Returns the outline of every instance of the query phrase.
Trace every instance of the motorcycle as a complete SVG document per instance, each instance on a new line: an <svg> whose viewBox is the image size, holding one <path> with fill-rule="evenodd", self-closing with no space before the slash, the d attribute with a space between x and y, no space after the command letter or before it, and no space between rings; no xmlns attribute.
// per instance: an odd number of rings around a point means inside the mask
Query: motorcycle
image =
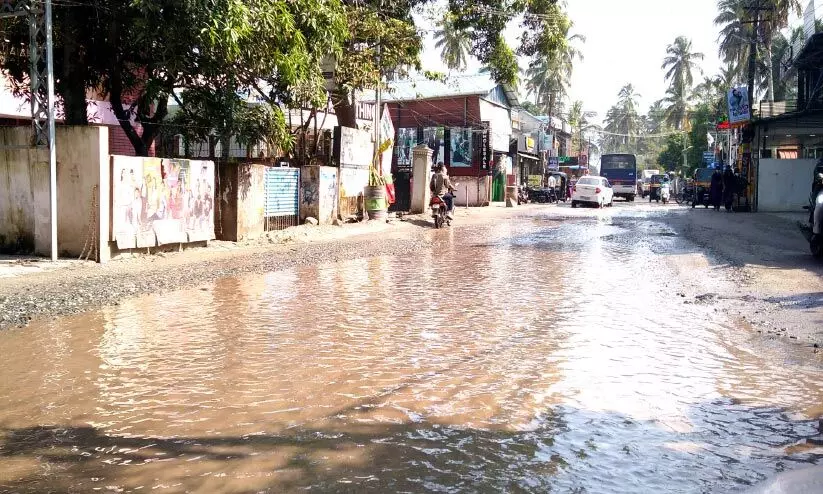
<svg viewBox="0 0 823 494"><path fill-rule="evenodd" d="M441 228L445 225L450 227L452 219L447 203L440 197L435 195L430 199L430 207L432 212L432 216L434 220L434 225L437 229Z"/></svg>
<svg viewBox="0 0 823 494"><path fill-rule="evenodd" d="M809 205L803 207L809 211L809 220L807 225L800 224L801 231L806 238L810 245L810 250L813 256L818 259L823 258L823 169L818 169L821 171L816 170L812 191L809 200Z"/></svg>
<svg viewBox="0 0 823 494"><path fill-rule="evenodd" d="M667 204L670 199L670 185L667 181L660 184L659 193L659 199L664 203L662 204Z"/></svg>

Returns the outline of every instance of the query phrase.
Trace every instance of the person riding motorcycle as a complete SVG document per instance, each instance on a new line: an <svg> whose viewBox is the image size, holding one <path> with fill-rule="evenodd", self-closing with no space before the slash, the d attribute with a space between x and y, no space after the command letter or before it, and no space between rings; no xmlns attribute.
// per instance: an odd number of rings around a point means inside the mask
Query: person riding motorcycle
<svg viewBox="0 0 823 494"><path fill-rule="evenodd" d="M453 191L456 190L449 178L447 174L446 166L440 161L436 167L436 172L432 177L430 183L430 189L433 195L442 199L445 203L447 207L447 216L451 219L453 218L454 204L454 198Z"/></svg>
<svg viewBox="0 0 823 494"><path fill-rule="evenodd" d="M810 214L809 223L814 224L814 212L816 200L818 195L823 189L823 179L820 178L823 176L823 157L817 163L813 173L813 180L809 203L810 205Z"/></svg>

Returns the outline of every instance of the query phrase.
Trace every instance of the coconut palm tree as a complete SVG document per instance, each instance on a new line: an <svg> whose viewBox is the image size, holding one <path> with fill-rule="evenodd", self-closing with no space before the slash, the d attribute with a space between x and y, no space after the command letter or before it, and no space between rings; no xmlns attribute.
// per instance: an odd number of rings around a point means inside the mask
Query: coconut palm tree
<svg viewBox="0 0 823 494"><path fill-rule="evenodd" d="M453 19L450 15L446 15L437 25L438 29L434 32L435 48L441 49L441 59L446 65L448 69L453 70L462 71L466 69L468 63L469 51L471 47L470 33L465 30L461 30L454 27Z"/></svg>
<svg viewBox="0 0 823 494"><path fill-rule="evenodd" d="M775 93L774 78L773 44L779 37L779 30L787 26L790 15L800 12L801 4L800 0L759 0L756 4L751 0L718 0L718 14L714 21L716 25L722 26L719 36L719 54L724 62L732 64L738 77L747 73L752 39L756 39L755 48L762 43L764 52L755 54L755 74L747 74L750 79L762 80L767 99L773 102ZM758 31L754 33L755 19L758 20Z"/></svg>
<svg viewBox="0 0 823 494"><path fill-rule="evenodd" d="M672 85L667 89L666 96L662 99L666 108L665 114L666 116L666 123L670 126L678 130L683 130L687 128L689 120L690 96L689 91L683 86Z"/></svg>
<svg viewBox="0 0 823 494"><path fill-rule="evenodd" d="M803 39L804 35L803 27L798 27L793 30L788 38L778 31L775 36L773 43L772 63L771 70L775 82L773 84L773 95L775 99L780 100L791 99L796 97L796 89L797 73L793 66L785 67L783 63L784 58L789 51L798 41Z"/></svg>
<svg viewBox="0 0 823 494"><path fill-rule="evenodd" d="M536 96L537 104L542 106L550 116L556 110L557 102L567 94L574 63L577 59L582 60L584 55L576 45L578 41L585 42L585 37L577 34L571 36L567 34L563 45L551 55L533 60L526 72L526 87L528 94Z"/></svg>
<svg viewBox="0 0 823 494"><path fill-rule="evenodd" d="M604 138L604 148L613 151L628 151L635 146L637 137L642 131L642 121L637 109L639 95L632 84L625 84L618 93L618 102L607 113L605 119L605 129L607 133Z"/></svg>
<svg viewBox="0 0 823 494"><path fill-rule="evenodd" d="M688 89L692 86L694 81L693 74L693 69L702 72L698 64L698 60L703 60L705 54L698 52L692 52L692 41L683 36L679 36L666 49L667 55L663 62L661 68L668 70L665 76L665 81L670 81L672 85L678 85Z"/></svg>
<svg viewBox="0 0 823 494"><path fill-rule="evenodd" d="M665 75L665 80L671 82L664 101L668 103L667 122L680 131L686 125L690 93L694 81L693 70L701 71L697 61L705 58L702 53L692 51L692 42L684 36L679 36L667 48L667 54L661 66L664 70L668 69Z"/></svg>
<svg viewBox="0 0 823 494"><path fill-rule="evenodd" d="M718 50L721 60L732 68L736 76L744 75L748 60L748 56L752 31L750 4L752 0L718 0L718 13L714 21L715 25L722 26L718 38L719 45Z"/></svg>
<svg viewBox="0 0 823 494"><path fill-rule="evenodd" d="M767 99L774 102L774 81L773 42L777 37L780 30L788 25L789 17L793 14L800 14L801 10L801 5L799 0L767 0L766 5L769 10L766 22L760 22L760 31L763 41L765 50L765 57L764 62L766 69L765 73L767 90Z"/></svg>

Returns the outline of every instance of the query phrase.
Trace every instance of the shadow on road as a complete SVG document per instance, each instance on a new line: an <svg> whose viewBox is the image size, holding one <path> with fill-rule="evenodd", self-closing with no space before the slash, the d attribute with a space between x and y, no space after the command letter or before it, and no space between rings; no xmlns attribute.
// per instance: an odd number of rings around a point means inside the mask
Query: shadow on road
<svg viewBox="0 0 823 494"><path fill-rule="evenodd" d="M564 406L554 406L523 431L505 427L482 429L429 422L386 423L366 422L357 406L333 413L326 426L307 428L293 427L280 434L251 434L240 436L162 437L122 437L91 426L63 427L46 425L2 430L0 438L0 470L12 460L37 465L25 474L14 476L12 469L0 476L0 491L38 493L86 492L106 485L124 489L162 485L180 491L227 492L287 492L309 489L322 492L473 491L545 492L557 489L567 492L701 492L708 488L731 493L773 476L777 472L823 462L823 453L801 450L788 454L803 438L816 433L816 422L790 419L795 415L774 407L750 407L726 399L694 405L690 410L691 432L678 431L657 420L638 420L620 413L587 411Z"/></svg>

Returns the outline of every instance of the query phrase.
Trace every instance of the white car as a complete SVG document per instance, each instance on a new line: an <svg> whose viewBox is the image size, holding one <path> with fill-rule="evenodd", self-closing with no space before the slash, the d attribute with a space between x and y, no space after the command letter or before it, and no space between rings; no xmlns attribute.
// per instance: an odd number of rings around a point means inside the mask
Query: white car
<svg viewBox="0 0 823 494"><path fill-rule="evenodd" d="M573 187L571 205L574 209L580 204L590 204L601 208L605 206L612 206L614 193L611 185L605 177L587 175L580 178Z"/></svg>

